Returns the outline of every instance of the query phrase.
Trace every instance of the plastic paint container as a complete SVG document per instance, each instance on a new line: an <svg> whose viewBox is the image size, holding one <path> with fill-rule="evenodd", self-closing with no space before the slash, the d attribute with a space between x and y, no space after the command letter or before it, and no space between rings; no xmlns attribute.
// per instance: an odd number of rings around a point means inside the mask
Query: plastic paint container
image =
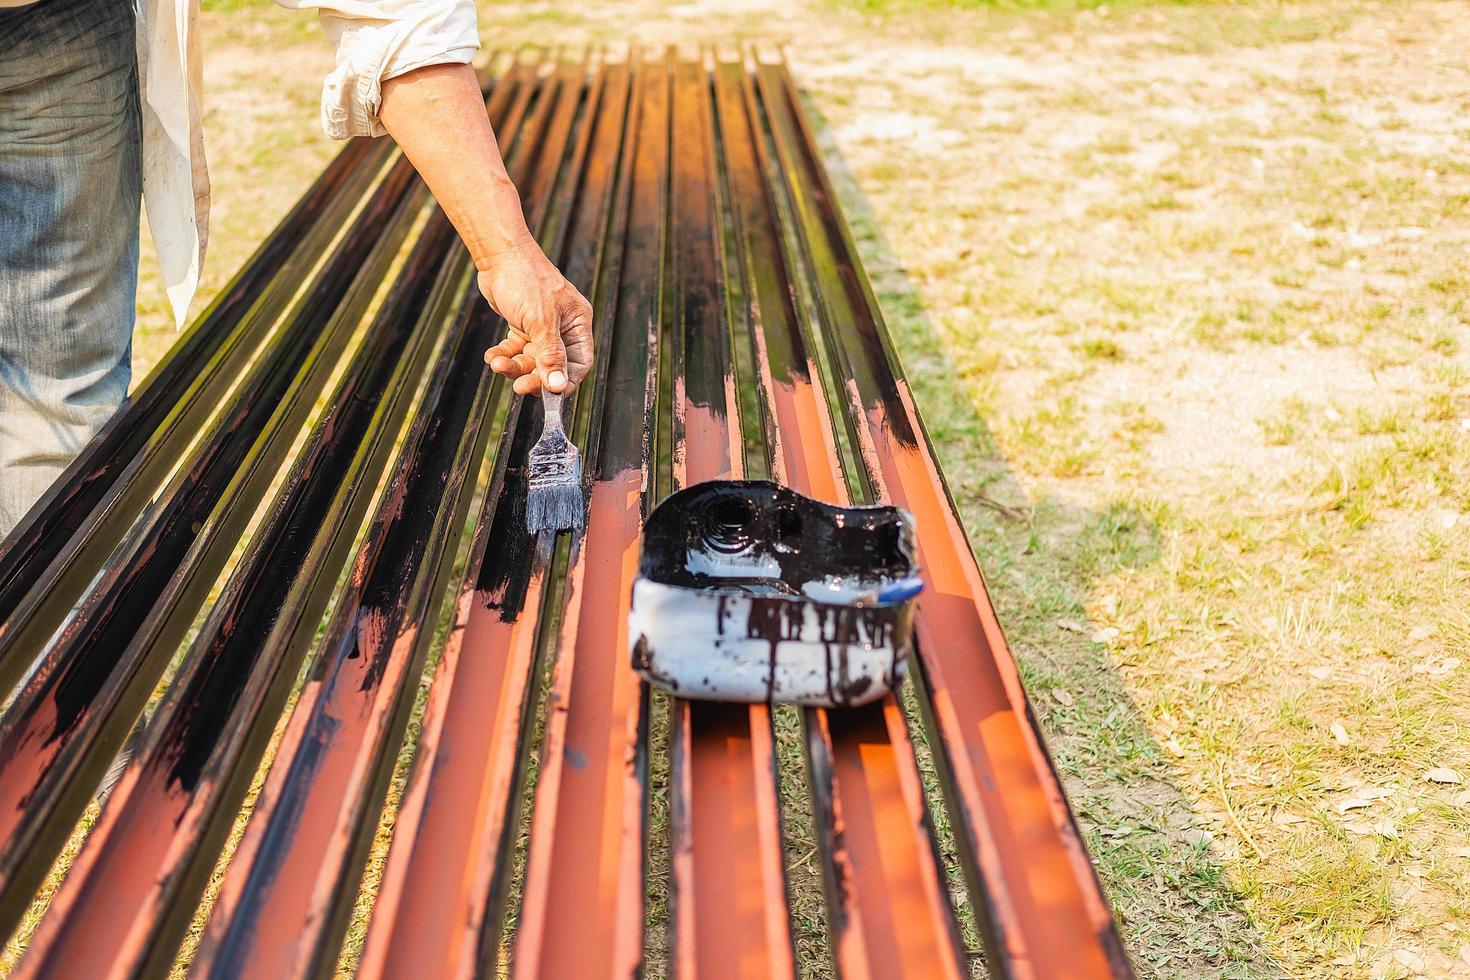
<svg viewBox="0 0 1470 980"><path fill-rule="evenodd" d="M714 481L690 487L665 499L654 509L645 526L639 574L633 586L628 632L635 671L678 697L737 702L772 702L831 707L866 704L881 697L903 680L912 639L913 600L922 587L914 561L913 519L897 507L835 507L766 481Z"/></svg>

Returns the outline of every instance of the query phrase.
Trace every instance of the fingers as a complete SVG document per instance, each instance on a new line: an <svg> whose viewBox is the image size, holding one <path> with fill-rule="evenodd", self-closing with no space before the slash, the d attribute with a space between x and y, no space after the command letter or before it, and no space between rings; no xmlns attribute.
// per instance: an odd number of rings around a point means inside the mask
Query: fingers
<svg viewBox="0 0 1470 980"><path fill-rule="evenodd" d="M526 336L512 327L506 338L485 351L484 360L497 373L514 376L521 372L514 370L514 359L524 351L527 343Z"/></svg>
<svg viewBox="0 0 1470 980"><path fill-rule="evenodd" d="M542 385L541 365L536 354L541 345L536 341L528 341L517 331L513 331L511 336L488 349L485 354L485 360L493 371L513 380L513 389L516 393L525 395L540 392Z"/></svg>

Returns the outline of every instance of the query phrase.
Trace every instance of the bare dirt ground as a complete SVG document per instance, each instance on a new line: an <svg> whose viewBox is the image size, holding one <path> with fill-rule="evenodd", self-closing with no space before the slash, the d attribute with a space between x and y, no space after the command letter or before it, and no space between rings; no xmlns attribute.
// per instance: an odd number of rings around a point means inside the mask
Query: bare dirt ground
<svg viewBox="0 0 1470 980"><path fill-rule="evenodd" d="M788 46L888 317L1131 951L1145 976L1470 976L1470 450L1470 274L1465 273L1470 224L1470 2L1254 3L1008 10L894 3L499 3L483 7L486 46L761 42ZM316 131L316 89L332 58L312 23L264 4L206 4L210 136L216 197L206 295L228 278L334 151ZM143 285L139 377L173 336L152 274Z"/></svg>

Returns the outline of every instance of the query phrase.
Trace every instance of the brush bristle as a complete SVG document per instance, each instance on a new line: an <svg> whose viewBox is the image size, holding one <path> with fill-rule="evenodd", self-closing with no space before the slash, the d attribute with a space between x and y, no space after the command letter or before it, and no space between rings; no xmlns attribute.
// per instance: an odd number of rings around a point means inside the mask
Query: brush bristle
<svg viewBox="0 0 1470 980"><path fill-rule="evenodd" d="M533 535L546 531L575 530L582 528L584 521L584 503L581 484L580 454L563 431L560 420L561 395L547 393L542 433L528 455L528 489L526 503L526 527Z"/></svg>
<svg viewBox="0 0 1470 980"><path fill-rule="evenodd" d="M558 475L557 481L533 487L528 492L526 504L526 528L534 535L542 531L579 530L584 526L584 502L582 492L579 460L573 457L566 472Z"/></svg>

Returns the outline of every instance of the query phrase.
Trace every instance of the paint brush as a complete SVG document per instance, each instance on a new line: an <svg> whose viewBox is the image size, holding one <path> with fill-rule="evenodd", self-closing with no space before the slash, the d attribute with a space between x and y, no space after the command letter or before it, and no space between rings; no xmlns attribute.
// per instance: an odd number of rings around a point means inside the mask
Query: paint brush
<svg viewBox="0 0 1470 980"><path fill-rule="evenodd" d="M528 530L534 534L547 530L553 531L581 529L584 522L584 504L581 482L580 454L564 432L562 416L562 395L542 388L543 429L540 437L529 453L529 487L526 505L526 521Z"/></svg>

